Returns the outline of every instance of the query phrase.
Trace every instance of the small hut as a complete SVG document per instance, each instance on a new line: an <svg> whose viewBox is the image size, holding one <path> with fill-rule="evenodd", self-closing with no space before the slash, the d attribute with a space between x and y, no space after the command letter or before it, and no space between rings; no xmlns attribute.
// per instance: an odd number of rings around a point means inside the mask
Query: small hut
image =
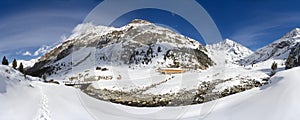
<svg viewBox="0 0 300 120"><path fill-rule="evenodd" d="M183 69L179 68L161 68L159 71L164 74L177 74L185 72Z"/></svg>

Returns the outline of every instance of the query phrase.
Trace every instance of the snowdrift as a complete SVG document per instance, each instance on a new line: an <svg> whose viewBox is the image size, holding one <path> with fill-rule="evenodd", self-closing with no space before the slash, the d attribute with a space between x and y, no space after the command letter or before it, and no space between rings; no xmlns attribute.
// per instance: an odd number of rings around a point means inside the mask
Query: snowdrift
<svg viewBox="0 0 300 120"><path fill-rule="evenodd" d="M298 102L300 99L300 94L297 92L300 90L299 85L300 84L299 77L300 68L296 68L281 72L274 76L271 80L272 83L266 86L248 91L238 94L230 96L220 100L214 111L205 119L209 120L268 120L298 120L300 112L300 105Z"/></svg>

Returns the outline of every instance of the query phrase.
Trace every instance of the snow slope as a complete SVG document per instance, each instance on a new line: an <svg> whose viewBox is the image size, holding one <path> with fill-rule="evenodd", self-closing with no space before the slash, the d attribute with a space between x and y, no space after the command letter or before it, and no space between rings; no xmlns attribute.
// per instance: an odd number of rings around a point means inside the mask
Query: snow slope
<svg viewBox="0 0 300 120"><path fill-rule="evenodd" d="M299 109L300 107L298 103L300 96L298 93L299 89L298 85L300 84L299 77L298 73L300 72L300 67L290 70L284 71L277 74L271 79L272 83L266 86L248 91L238 94L230 96L220 100L214 111L205 119L210 120L220 120L218 119L227 120L242 120L240 119L247 120L298 120L300 112Z"/></svg>
<svg viewBox="0 0 300 120"><path fill-rule="evenodd" d="M3 120L11 120L28 119L33 119L32 116L37 112L32 110L38 109L38 104L40 96L40 94L30 85L30 81L28 80L38 80L37 78L33 78L28 76L26 80L25 80L23 75L19 72L11 68L11 67L0 65L0 115L0 119Z"/></svg>
<svg viewBox="0 0 300 120"><path fill-rule="evenodd" d="M23 74L18 71L17 71L10 67L2 65L0 65L0 93L6 93L7 89L9 89L14 86L14 85L23 83L24 78ZM32 79L33 78L28 76L28 79Z"/></svg>
<svg viewBox="0 0 300 120"><path fill-rule="evenodd" d="M298 80L300 68L295 68L293 69L281 72L271 78L272 83L266 86L260 88L256 88L251 90L233 95L214 101L198 105L183 106L177 107L164 107L142 108L131 107L97 100L86 95L77 89L60 85L42 83L37 81L16 84L9 87L5 93L0 93L0 119L7 120L30 120L34 119L41 120L83 120L114 120L118 119L129 120L137 120L141 119L146 120L161 119L173 119L196 120L200 119L209 120L298 120L300 114L298 110L300 107L298 103L300 96L298 93L300 81ZM1 74L1 81L3 81L4 76L7 75L10 77L19 74ZM0 66L1 69L8 69L8 67ZM23 77L18 77L14 79L20 79ZM13 81L4 80L9 83Z"/></svg>

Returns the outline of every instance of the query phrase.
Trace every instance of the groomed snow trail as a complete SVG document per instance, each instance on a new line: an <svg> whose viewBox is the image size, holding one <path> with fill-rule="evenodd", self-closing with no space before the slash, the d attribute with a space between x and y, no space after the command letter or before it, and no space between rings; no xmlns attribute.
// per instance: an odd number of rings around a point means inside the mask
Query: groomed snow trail
<svg viewBox="0 0 300 120"><path fill-rule="evenodd" d="M51 120L51 115L49 114L51 114L49 109L47 108L49 107L48 102L48 98L46 94L44 93L42 88L40 87L41 94L42 98L41 99L41 103L40 103L41 105L40 109L39 109L37 117L36 116L35 120Z"/></svg>

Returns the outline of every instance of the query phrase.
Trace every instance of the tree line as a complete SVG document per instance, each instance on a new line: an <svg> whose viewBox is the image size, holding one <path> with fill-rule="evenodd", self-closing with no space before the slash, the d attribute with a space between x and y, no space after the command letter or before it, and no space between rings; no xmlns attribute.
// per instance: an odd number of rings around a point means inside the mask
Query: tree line
<svg viewBox="0 0 300 120"><path fill-rule="evenodd" d="M12 67L16 70L18 70L22 73L25 74L25 70L23 65L21 61L18 68L17 69L17 64L18 64L16 59L14 59L12 63ZM8 67L9 63L9 62L7 58L6 57L5 55L2 60L2 65L7 65Z"/></svg>

